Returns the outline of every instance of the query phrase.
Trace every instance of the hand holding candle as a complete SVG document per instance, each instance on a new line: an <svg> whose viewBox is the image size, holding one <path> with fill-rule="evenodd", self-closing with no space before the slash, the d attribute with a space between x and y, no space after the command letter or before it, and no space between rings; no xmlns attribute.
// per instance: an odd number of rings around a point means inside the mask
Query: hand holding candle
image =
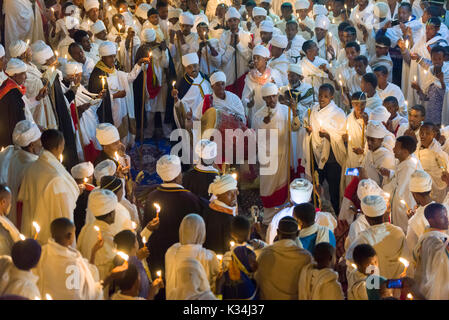
<svg viewBox="0 0 449 320"><path fill-rule="evenodd" d="M34 240L36 240L40 231L40 227L38 223L35 221L33 221L32 224L36 231L34 238Z"/></svg>
<svg viewBox="0 0 449 320"><path fill-rule="evenodd" d="M162 279L162 271L160 270L159 269L156 273L159 279Z"/></svg>

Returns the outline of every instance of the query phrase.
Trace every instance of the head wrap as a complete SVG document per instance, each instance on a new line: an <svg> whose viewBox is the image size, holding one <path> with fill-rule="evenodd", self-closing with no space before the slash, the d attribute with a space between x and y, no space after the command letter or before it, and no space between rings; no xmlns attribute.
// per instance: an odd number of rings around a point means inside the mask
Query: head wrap
<svg viewBox="0 0 449 320"><path fill-rule="evenodd" d="M97 20L90 28L91 32L95 35L103 31L106 31L106 28L102 20Z"/></svg>
<svg viewBox="0 0 449 320"><path fill-rule="evenodd" d="M12 139L14 144L21 147L25 147L29 146L32 142L37 141L41 136L41 132L38 127L35 123L29 120L22 120L17 123L13 131L12 135Z"/></svg>
<svg viewBox="0 0 449 320"><path fill-rule="evenodd" d="M179 228L179 239L181 245L196 244L200 244L201 245L205 243L206 237L206 232L205 223L203 219L199 214L192 213L185 216L182 221Z"/></svg>
<svg viewBox="0 0 449 320"><path fill-rule="evenodd" d="M273 32L274 30L274 25L272 21L268 20L265 20L260 23L260 31L263 32Z"/></svg>
<svg viewBox="0 0 449 320"><path fill-rule="evenodd" d="M72 167L71 172L72 177L75 179L82 179L87 178L93 175L94 171L94 167L92 163L90 162L82 162Z"/></svg>
<svg viewBox="0 0 449 320"><path fill-rule="evenodd" d="M387 18L387 17L389 10L388 4L384 2L376 2L374 5L373 11L374 15L375 16L379 18Z"/></svg>
<svg viewBox="0 0 449 320"><path fill-rule="evenodd" d="M118 131L116 127L113 125L109 123L101 123L97 125L96 132L96 137L100 144L101 145L108 145L120 140L120 136Z"/></svg>
<svg viewBox="0 0 449 320"><path fill-rule="evenodd" d="M135 12L135 15L140 18L145 20L147 19L147 15L148 11L152 8L152 6L146 3L141 3L137 8Z"/></svg>
<svg viewBox="0 0 449 320"><path fill-rule="evenodd" d="M33 54L33 61L40 65L44 65L47 61L48 60L54 56L53 49L52 51L51 47L46 44L41 40L37 41L31 45L31 47Z"/></svg>
<svg viewBox="0 0 449 320"><path fill-rule="evenodd" d="M279 221L278 228L279 231L284 234L293 234L297 233L298 229L298 224L296 220L292 217L290 216L286 216Z"/></svg>
<svg viewBox="0 0 449 320"><path fill-rule="evenodd" d="M75 29L79 28L80 24L79 20L75 17L71 16L68 16L64 17L64 20L67 30Z"/></svg>
<svg viewBox="0 0 449 320"><path fill-rule="evenodd" d="M92 9L95 8L99 9L100 6L98 1L96 0L85 0L84 5L84 7L86 11L87 12Z"/></svg>
<svg viewBox="0 0 449 320"><path fill-rule="evenodd" d="M235 18L240 19L241 17L240 13L238 11L235 7L229 7L229 8L226 13L225 16L226 21L232 18Z"/></svg>
<svg viewBox="0 0 449 320"><path fill-rule="evenodd" d="M253 17L260 16L265 16L265 17L267 16L267 12L264 8L260 7L254 7L252 13Z"/></svg>
<svg viewBox="0 0 449 320"><path fill-rule="evenodd" d="M199 157L205 160L215 159L217 155L217 145L215 142L205 139L201 139L197 144L195 148L195 152L198 156Z"/></svg>
<svg viewBox="0 0 449 320"><path fill-rule="evenodd" d="M117 47L115 43L110 41L105 41L99 45L99 53L101 57L116 55L117 51Z"/></svg>
<svg viewBox="0 0 449 320"><path fill-rule="evenodd" d="M290 195L291 199L295 204L299 204L309 202L310 199L313 191L313 186L311 182L309 180L301 178L297 178L290 183Z"/></svg>
<svg viewBox="0 0 449 320"><path fill-rule="evenodd" d="M207 24L205 25L209 26L209 22L206 16L200 15L198 15L195 19L194 25L194 29L196 33L197 27L198 25L202 23Z"/></svg>
<svg viewBox="0 0 449 320"><path fill-rule="evenodd" d="M383 191L374 180L367 178L369 179L364 179L359 182L357 190L357 195L359 199L360 200L364 198L369 195L384 195Z"/></svg>
<svg viewBox="0 0 449 320"><path fill-rule="evenodd" d="M28 47L28 46L25 41L19 40L15 40L10 44L9 49L9 50L11 57L16 58L17 58L24 54L26 51Z"/></svg>
<svg viewBox="0 0 449 320"><path fill-rule="evenodd" d="M196 64L200 63L199 62L198 54L195 52L191 53L189 53L185 55L182 56L182 64L186 67L190 65Z"/></svg>
<svg viewBox="0 0 449 320"><path fill-rule="evenodd" d="M100 185L101 179L104 176L111 176L115 174L117 169L117 167L114 161L109 159L103 161L98 164L97 165L94 170L94 175L96 182L97 185Z"/></svg>
<svg viewBox="0 0 449 320"><path fill-rule="evenodd" d="M409 188L410 192L418 192L416 193L430 192L432 189L432 180L430 175L426 172L422 170L416 170L411 176L411 178L409 184Z"/></svg>
<svg viewBox="0 0 449 320"><path fill-rule="evenodd" d="M95 189L89 194L88 201L88 210L96 217L105 215L115 210L118 202L116 195L112 191L105 189Z"/></svg>
<svg viewBox="0 0 449 320"><path fill-rule="evenodd" d="M261 0L260 3L266 3L271 4L272 2L272 0Z"/></svg>
<svg viewBox="0 0 449 320"><path fill-rule="evenodd" d="M6 68L5 73L10 76L14 76L13 75L22 73L27 71L27 66L22 60L15 58L11 58L8 62Z"/></svg>
<svg viewBox="0 0 449 320"><path fill-rule="evenodd" d="M265 58L269 58L270 56L270 52L265 46L261 45L256 45L253 50L252 56L253 54L253 56L257 55Z"/></svg>
<svg viewBox="0 0 449 320"><path fill-rule="evenodd" d="M189 25L194 25L194 21L195 19L193 15L191 13L187 12L183 12L179 17L179 22L180 24Z"/></svg>
<svg viewBox="0 0 449 320"><path fill-rule="evenodd" d="M214 180L209 186L208 192L209 194L218 195L223 194L229 191L233 190L237 190L237 181L230 174L226 174L221 176L216 176Z"/></svg>
<svg viewBox="0 0 449 320"><path fill-rule="evenodd" d="M141 35L141 39L142 37L143 42L152 42L156 40L156 34L155 30L150 28L145 28L147 29L142 30Z"/></svg>
<svg viewBox="0 0 449 320"><path fill-rule="evenodd" d="M330 21L326 16L322 15L318 15L315 19L315 28L320 28L326 30L328 30L330 23Z"/></svg>
<svg viewBox="0 0 449 320"><path fill-rule="evenodd" d="M310 6L310 2L307 0L299 0L295 2L295 10L306 9L308 9Z"/></svg>
<svg viewBox="0 0 449 320"><path fill-rule="evenodd" d="M369 195L365 197L364 197L361 202L361 207L362 211L367 217L371 217L373 218L383 216L387 209L387 205L383 197L379 195Z"/></svg>
<svg viewBox="0 0 449 320"><path fill-rule="evenodd" d="M269 82L264 85L263 85L261 89L262 97L277 95L279 92L278 87L273 83Z"/></svg>
<svg viewBox="0 0 449 320"><path fill-rule="evenodd" d="M313 16L320 15L326 16L328 14L328 10L327 9L324 5L318 4L314 4L313 7Z"/></svg>
<svg viewBox="0 0 449 320"><path fill-rule="evenodd" d="M181 162L178 156L174 155L163 155L157 162L156 167L156 171L163 181L167 181L165 182L171 181L178 177L181 172Z"/></svg>
<svg viewBox="0 0 449 320"><path fill-rule="evenodd" d="M67 15L71 15L76 12L77 8L78 7L74 5L70 5L68 6L67 6L64 12Z"/></svg>
<svg viewBox="0 0 449 320"><path fill-rule="evenodd" d="M286 36L284 35L274 35L270 41L270 44L275 47L282 48L280 49L285 49L288 45L288 40Z"/></svg>
<svg viewBox="0 0 449 320"><path fill-rule="evenodd" d="M297 74L302 76L303 75L302 70L302 68L300 64L289 64L288 70L289 72L293 72Z"/></svg>
<svg viewBox="0 0 449 320"><path fill-rule="evenodd" d="M386 130L383 124L380 122L376 120L369 120L368 123L367 127L366 134L367 137L378 138L384 138L387 134Z"/></svg>
<svg viewBox="0 0 449 320"><path fill-rule="evenodd" d="M218 82L225 82L226 84L226 75L221 71L216 71L218 72L214 72L210 77L211 86Z"/></svg>
<svg viewBox="0 0 449 320"><path fill-rule="evenodd" d="M68 61L64 66L64 73L69 76L81 73L83 72L83 68L82 64L79 63L74 61Z"/></svg>
<svg viewBox="0 0 449 320"><path fill-rule="evenodd" d="M387 122L391 114L384 106L379 106L370 112L369 116L369 120L376 120L382 122Z"/></svg>
<svg viewBox="0 0 449 320"><path fill-rule="evenodd" d="M168 19L175 18L179 18L181 13L183 12L181 11L183 10L179 9L170 8L168 11Z"/></svg>

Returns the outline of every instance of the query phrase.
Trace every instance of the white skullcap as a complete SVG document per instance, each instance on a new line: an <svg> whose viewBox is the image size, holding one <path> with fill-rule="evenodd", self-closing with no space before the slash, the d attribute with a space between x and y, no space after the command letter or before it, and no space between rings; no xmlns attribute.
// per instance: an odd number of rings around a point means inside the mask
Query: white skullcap
<svg viewBox="0 0 449 320"><path fill-rule="evenodd" d="M274 25L272 21L268 20L265 20L260 23L260 31L263 32L273 32L274 30Z"/></svg>
<svg viewBox="0 0 449 320"><path fill-rule="evenodd" d="M176 9L174 8L170 8L168 11L168 19L175 18L179 18L179 17L182 12L182 10L177 8Z"/></svg>
<svg viewBox="0 0 449 320"><path fill-rule="evenodd" d="M310 6L310 2L307 0L299 0L295 2L295 10L306 9L308 9Z"/></svg>
<svg viewBox="0 0 449 320"><path fill-rule="evenodd" d="M383 195L383 191L374 180L367 178L369 179L364 179L359 182L357 190L357 195L360 200L364 198L369 195Z"/></svg>
<svg viewBox="0 0 449 320"><path fill-rule="evenodd" d="M41 40L39 40L34 43L33 43L31 47L33 54L33 59L36 63L40 65L44 65L46 62L48 60L54 56L53 49L52 51L51 47L46 44Z"/></svg>
<svg viewBox="0 0 449 320"><path fill-rule="evenodd" d="M318 15L315 20L315 28L320 28L326 30L328 30L330 23L330 21L326 16L322 15Z"/></svg>
<svg viewBox="0 0 449 320"><path fill-rule="evenodd" d="M75 179L82 179L87 178L93 175L94 171L94 167L92 163L90 162L82 162L72 167L71 172L72 177Z"/></svg>
<svg viewBox="0 0 449 320"><path fill-rule="evenodd" d="M0 44L0 58L5 56L5 50L3 46L3 45Z"/></svg>
<svg viewBox="0 0 449 320"><path fill-rule="evenodd" d="M205 160L209 160L214 159L217 155L217 145L215 142L205 139L201 139L197 144L195 148L195 153L201 158Z"/></svg>
<svg viewBox="0 0 449 320"><path fill-rule="evenodd" d="M75 11L76 13L77 6L73 5L68 5L70 6L67 6L64 12L67 15L72 15Z"/></svg>
<svg viewBox="0 0 449 320"><path fill-rule="evenodd" d="M21 55L25 53L28 47L28 46L25 41L19 40L14 40L11 44L10 43L9 50L11 57L16 58L20 57Z"/></svg>
<svg viewBox="0 0 449 320"><path fill-rule="evenodd" d="M199 63L199 60L198 55L195 51L194 53L190 53L182 56L182 64L186 67L190 65L197 64Z"/></svg>
<svg viewBox="0 0 449 320"><path fill-rule="evenodd" d="M75 17L71 16L66 16L64 19L65 25L67 29L67 30L76 29L78 28L80 24L79 20Z"/></svg>
<svg viewBox="0 0 449 320"><path fill-rule="evenodd" d="M16 58L12 58L8 61L5 72L7 75L12 76L16 74L22 73L27 71L27 65L21 60Z"/></svg>
<svg viewBox="0 0 449 320"><path fill-rule="evenodd" d="M177 177L178 177L181 172L181 162L179 157L175 155L163 155L157 162L156 167L156 171L163 181L172 181Z"/></svg>
<svg viewBox="0 0 449 320"><path fill-rule="evenodd" d="M371 217L373 218L383 216L387 209L387 205L385 200L382 196L378 195L370 195L365 197L364 197L361 202L361 207L362 211L367 217Z"/></svg>
<svg viewBox="0 0 449 320"><path fill-rule="evenodd" d="M282 48L280 49L285 49L288 45L288 40L286 36L284 35L274 35L270 41L270 44L275 47Z"/></svg>
<svg viewBox="0 0 449 320"><path fill-rule="evenodd" d="M117 166L113 160L107 159L97 164L97 165L94 170L94 175L96 182L99 187L101 180L102 176L111 176L115 175L117 168Z"/></svg>
<svg viewBox="0 0 449 320"><path fill-rule="evenodd" d="M225 82L226 84L226 75L221 71L216 71L218 72L214 72L210 77L211 86L218 82Z"/></svg>
<svg viewBox="0 0 449 320"><path fill-rule="evenodd" d="M115 210L118 202L117 197L111 190L103 189L94 189L89 195L88 200L88 204L87 209L96 217L105 215Z"/></svg>
<svg viewBox="0 0 449 320"><path fill-rule="evenodd" d="M214 180L209 186L208 192L209 194L218 195L226 193L227 191L236 190L237 190L237 181L230 174L226 174L221 176L216 176Z"/></svg>
<svg viewBox="0 0 449 320"><path fill-rule="evenodd" d="M17 123L13 131L12 136L13 144L22 147L26 147L30 145L30 143L37 141L41 136L41 132L38 127L35 123L29 120L22 120Z"/></svg>
<svg viewBox="0 0 449 320"><path fill-rule="evenodd" d="M116 127L113 125L109 123L101 123L97 125L96 132L96 137L100 144L101 145L109 145L115 142L120 140L120 136L118 131Z"/></svg>
<svg viewBox="0 0 449 320"><path fill-rule="evenodd" d="M376 17L381 18L386 18L388 14L389 10L388 4L384 2L376 2L374 6L373 12Z"/></svg>
<svg viewBox="0 0 449 320"><path fill-rule="evenodd" d="M390 117L391 113L383 106L379 106L370 112L369 116L369 120L376 120L382 122L387 122Z"/></svg>
<svg viewBox="0 0 449 320"><path fill-rule="evenodd" d="M229 7L225 15L225 19L228 20L232 18L235 18L240 19L241 17L240 13L238 11L235 7Z"/></svg>
<svg viewBox="0 0 449 320"><path fill-rule="evenodd" d="M116 55L117 51L117 47L115 43L110 41L105 41L99 45L99 53L101 57Z"/></svg>
<svg viewBox="0 0 449 320"><path fill-rule="evenodd" d="M383 124L380 122L376 120L369 120L368 123L367 127L366 134L367 137L378 138L383 138L385 137L387 133L385 128Z"/></svg>
<svg viewBox="0 0 449 320"><path fill-rule="evenodd" d="M318 4L314 4L313 7L313 16L320 15L324 15L325 17L328 13L328 11L327 9L324 5Z"/></svg>
<svg viewBox="0 0 449 320"><path fill-rule="evenodd" d="M262 97L277 95L279 92L278 87L273 83L269 82L264 85L263 85L261 89Z"/></svg>
<svg viewBox="0 0 449 320"><path fill-rule="evenodd" d="M78 74L83 72L83 68L82 64L79 63L74 61L68 61L64 66L64 73L69 76Z"/></svg>
<svg viewBox="0 0 449 320"><path fill-rule="evenodd" d="M91 32L95 35L105 30L106 30L106 28L102 20L97 20L90 28Z"/></svg>
<svg viewBox="0 0 449 320"><path fill-rule="evenodd" d="M195 19L193 15L191 13L187 12L183 12L179 17L179 22L180 24L189 25L194 25L194 21Z"/></svg>
<svg viewBox="0 0 449 320"><path fill-rule="evenodd" d="M267 12L264 8L260 7L256 7L258 6L254 7L252 13L253 17L260 16L265 16L265 17L267 16Z"/></svg>
<svg viewBox="0 0 449 320"><path fill-rule="evenodd" d="M297 64L289 64L288 69L289 72L293 72L297 74L302 76L303 75L302 70L302 69L301 65Z"/></svg>
<svg viewBox="0 0 449 320"><path fill-rule="evenodd" d="M269 58L270 56L270 52L265 46L261 45L256 45L253 50L253 56L257 55L265 58Z"/></svg>
<svg viewBox="0 0 449 320"><path fill-rule="evenodd" d="M137 8L135 12L135 15L140 18L146 20L148 16L147 15L148 11L152 8L152 6L146 3L141 3Z"/></svg>
<svg viewBox="0 0 449 320"><path fill-rule="evenodd" d="M209 26L209 22L206 16L200 15L198 15L195 19L194 25L194 29L196 32L197 27L200 23L204 23L208 26Z"/></svg>
<svg viewBox="0 0 449 320"><path fill-rule="evenodd" d="M100 6L98 1L96 0L85 0L84 5L84 7L86 11L87 12L92 9L95 8L99 9Z"/></svg>
<svg viewBox="0 0 449 320"><path fill-rule="evenodd" d="M142 30L141 35L141 39L142 37L143 42L152 42L156 40L156 34L155 30L150 28L145 28L147 29Z"/></svg>
<svg viewBox="0 0 449 320"><path fill-rule="evenodd" d="M411 178L409 184L409 188L410 192L415 192L419 193L428 192L432 190L432 179L430 175L426 172L422 170L416 170L411 176Z"/></svg>
<svg viewBox="0 0 449 320"><path fill-rule="evenodd" d="M296 204L306 203L310 200L313 190L313 186L311 182L309 180L301 178L297 178L290 183L290 196L292 201Z"/></svg>

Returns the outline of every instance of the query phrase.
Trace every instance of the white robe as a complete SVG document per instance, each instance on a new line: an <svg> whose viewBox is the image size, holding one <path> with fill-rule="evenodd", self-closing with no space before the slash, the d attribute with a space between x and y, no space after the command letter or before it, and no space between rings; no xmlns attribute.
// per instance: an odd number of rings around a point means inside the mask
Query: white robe
<svg viewBox="0 0 449 320"><path fill-rule="evenodd" d="M0 279L0 296L7 295L15 295L30 299L31 300L40 299L41 295L37 286L38 277L30 271L21 270L14 266L13 262L10 256L0 256L0 274L2 275Z"/></svg>
<svg viewBox="0 0 449 320"><path fill-rule="evenodd" d="M302 68L303 78L304 76L304 82L309 83L315 90L314 101L318 101L318 94L319 88L322 84L327 83L328 75L323 70L319 69L319 65L325 64L329 70L330 67L327 61L317 56L314 61L310 61L306 56L301 60L300 64Z"/></svg>
<svg viewBox="0 0 449 320"><path fill-rule="evenodd" d="M378 86L376 90L382 101L389 96L394 96L398 101L399 109L399 113L402 115L407 116L408 114L407 105L405 104L405 100L404 95L400 87L390 82L387 82L387 85L385 89L380 89Z"/></svg>
<svg viewBox="0 0 449 320"><path fill-rule="evenodd" d="M209 81L200 74L194 79L193 78L192 84L182 99L177 102L182 104L186 112L192 110L193 120L200 120L202 115L202 107L204 99L204 96L201 94L208 95L212 94L212 89ZM179 120L178 120L177 124L180 128ZM175 115L175 120L177 120L176 117L176 112Z"/></svg>
<svg viewBox="0 0 449 320"><path fill-rule="evenodd" d="M176 72L178 80L179 81L184 74L185 68L182 64L182 56L191 53L197 53L199 49L198 42L199 37L197 33L192 32L183 38L185 42L183 45L179 39L175 35L174 44L169 44L169 48L171 56L175 65Z"/></svg>
<svg viewBox="0 0 449 320"><path fill-rule="evenodd" d="M150 99L148 94L148 90L146 90L146 99L145 110L152 112L165 112L168 86L165 72L169 65L168 49L163 52L158 48L152 50L153 65L153 69L157 79L157 83L161 86L161 88L157 96L151 99ZM147 72L149 65L145 65L144 72ZM147 78L147 83L151 80Z"/></svg>
<svg viewBox="0 0 449 320"><path fill-rule="evenodd" d="M0 255L9 255L11 254L11 250L14 243L20 240L20 234L18 230L12 222L5 216L1 216L0 214L0 229L2 229L2 231L0 234ZM2 233L5 232L4 236Z"/></svg>
<svg viewBox="0 0 449 320"><path fill-rule="evenodd" d="M348 296L348 300L368 300L368 298L366 290L366 280L367 276L360 272L356 269L352 269L347 275L348 283L348 290L347 292Z"/></svg>
<svg viewBox="0 0 449 320"><path fill-rule="evenodd" d="M303 268L301 272L298 284L298 300L344 300L344 295L340 284L338 280L338 273L332 270L331 268L317 269L315 264L311 263Z"/></svg>
<svg viewBox="0 0 449 320"><path fill-rule="evenodd" d="M419 239L426 232L426 228L430 227L429 223L425 217L424 212L425 208L430 204L435 202L433 201L428 204L424 206L419 206L416 211L414 215L408 220L408 226L407 230L406 237L407 246L410 251L409 257L413 257L413 251L417 244Z"/></svg>
<svg viewBox="0 0 449 320"><path fill-rule="evenodd" d="M366 155L365 160L363 167L366 169L368 177L374 180L378 185L382 187L388 180L387 178L382 176L379 169L383 167L390 170L394 169L395 164L395 160L393 152L382 146L373 152L369 150Z"/></svg>
<svg viewBox="0 0 449 320"><path fill-rule="evenodd" d="M356 119L353 110L348 116L346 120L346 133L348 134L347 153L346 163L345 168L353 168L361 166L364 162L365 154L359 155L353 152L353 148L360 148L365 149L365 142L362 143L362 131L364 120L362 119Z"/></svg>
<svg viewBox="0 0 449 320"><path fill-rule="evenodd" d="M289 49L285 51L284 52L286 56L290 63L294 63L295 64L299 62L301 57L300 53L302 50L302 46L306 40L305 38L298 33L294 37L291 41L291 45Z"/></svg>
<svg viewBox="0 0 449 320"><path fill-rule="evenodd" d="M272 70L275 69L278 71L281 77L281 82L283 86L287 85L288 83L288 72L287 74L288 67L290 63L285 54L282 54L280 57L276 58L272 58L268 63L268 65Z"/></svg>
<svg viewBox="0 0 449 320"><path fill-rule="evenodd" d="M356 26L359 24L363 25L367 30L369 35L373 31L374 9L374 3L370 1L363 11L359 10L359 5L356 5L354 9L351 12L349 19L354 25L356 29L357 35L357 40L362 43L364 43L363 34L361 30Z"/></svg>
<svg viewBox="0 0 449 320"><path fill-rule="evenodd" d="M219 98L213 93L212 106L218 110L221 110L230 114L237 116L240 120L246 124L245 110L241 101L239 97L233 93L229 91L225 91L225 99L223 100ZM201 106L202 111L203 106Z"/></svg>

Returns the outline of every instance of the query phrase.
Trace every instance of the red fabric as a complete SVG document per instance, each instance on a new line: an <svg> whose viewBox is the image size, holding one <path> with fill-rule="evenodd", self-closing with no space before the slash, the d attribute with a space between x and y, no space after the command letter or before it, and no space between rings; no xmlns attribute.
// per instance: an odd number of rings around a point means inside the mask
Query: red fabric
<svg viewBox="0 0 449 320"><path fill-rule="evenodd" d="M0 90L0 99L2 99L7 93L13 89L17 88L24 96L26 94L26 90L25 86L19 86L11 79L9 78L1 85Z"/></svg>
<svg viewBox="0 0 449 320"><path fill-rule="evenodd" d="M146 84L148 93L150 98L153 99L159 94L161 87L162 86L154 86L153 83L153 68L150 64L149 67L147 69L147 82Z"/></svg>
<svg viewBox="0 0 449 320"><path fill-rule="evenodd" d="M358 210L359 208L360 210L360 201L357 197L357 190L359 181L360 181L358 177L354 177L351 181L346 188L344 193L344 197L352 201Z"/></svg>
<svg viewBox="0 0 449 320"><path fill-rule="evenodd" d="M19 231L21 231L22 216L23 202L19 201L16 204L16 226Z"/></svg>
<svg viewBox="0 0 449 320"><path fill-rule="evenodd" d="M236 82L235 83L230 85L225 88L226 90L231 92L235 94L241 99L244 87L245 81L245 80L247 73L245 73L245 74L238 78Z"/></svg>
<svg viewBox="0 0 449 320"><path fill-rule="evenodd" d="M93 163L100 153L101 152L94 147L94 144L91 140L90 143L87 145L83 146L85 161L89 161Z"/></svg>
<svg viewBox="0 0 449 320"><path fill-rule="evenodd" d="M203 106L202 110L202 114L204 114L211 106L212 108L213 100L213 96L210 94L208 94L204 96Z"/></svg>
<svg viewBox="0 0 449 320"><path fill-rule="evenodd" d="M85 184L85 187L87 191L91 191L95 189L96 187L90 184Z"/></svg>
<svg viewBox="0 0 449 320"><path fill-rule="evenodd" d="M72 120L75 128L75 131L78 131L79 127L78 126L78 122L76 113L75 104L73 102L70 104L70 108Z"/></svg>
<svg viewBox="0 0 449 320"><path fill-rule="evenodd" d="M301 178L301 174L304 173L305 173L305 169L301 164L302 159L298 159L298 162L296 172L293 167L292 169L291 167L290 172L290 182L297 178Z"/></svg>
<svg viewBox="0 0 449 320"><path fill-rule="evenodd" d="M265 208L271 208L282 205L287 200L288 194L288 184L287 184L273 193L272 195L268 196L261 196L262 203Z"/></svg>
<svg viewBox="0 0 449 320"><path fill-rule="evenodd" d="M398 124L394 132L395 138L397 135L397 133L400 126L400 124Z"/></svg>

